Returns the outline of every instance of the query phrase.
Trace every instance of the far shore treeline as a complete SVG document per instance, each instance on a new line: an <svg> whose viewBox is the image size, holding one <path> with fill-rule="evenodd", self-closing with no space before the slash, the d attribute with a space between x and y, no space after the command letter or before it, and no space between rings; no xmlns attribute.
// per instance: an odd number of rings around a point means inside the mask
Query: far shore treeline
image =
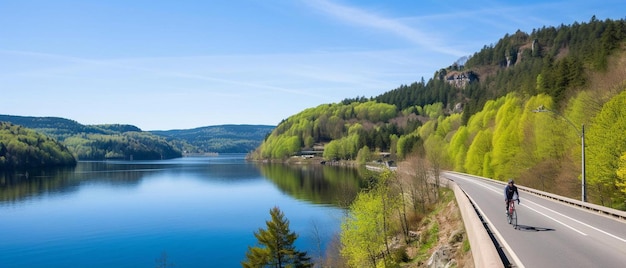
<svg viewBox="0 0 626 268"><path fill-rule="evenodd" d="M0 138L0 169L75 165L76 160L156 160L177 158L187 154L196 155L224 153L246 153L255 149L274 126L258 125L230 125L212 126L186 130L150 131L143 131L136 126L119 124L99 125L84 125L69 119L54 117L39 117L0 115L0 122L3 122L3 134ZM66 152L69 158L55 152ZM50 142L42 144L42 140ZM50 146L55 143L57 147Z"/></svg>

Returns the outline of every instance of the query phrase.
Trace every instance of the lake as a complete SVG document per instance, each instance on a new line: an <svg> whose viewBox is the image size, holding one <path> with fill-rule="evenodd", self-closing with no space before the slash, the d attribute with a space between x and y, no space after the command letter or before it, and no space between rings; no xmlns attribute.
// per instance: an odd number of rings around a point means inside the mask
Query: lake
<svg viewBox="0 0 626 268"><path fill-rule="evenodd" d="M211 157L192 157L158 161L121 161L79 162L75 168L44 170L5 174L0 174L0 267L155 267L165 255L167 262L178 267L239 267L249 246L255 246L257 241L252 232L266 228L265 221L270 220L269 210L276 205L290 222L290 229L299 235L295 246L313 257L323 254L331 239L338 231L344 211L340 206L350 202L363 185L356 170L329 166L288 166L277 164L259 164L245 161L243 153Z"/></svg>

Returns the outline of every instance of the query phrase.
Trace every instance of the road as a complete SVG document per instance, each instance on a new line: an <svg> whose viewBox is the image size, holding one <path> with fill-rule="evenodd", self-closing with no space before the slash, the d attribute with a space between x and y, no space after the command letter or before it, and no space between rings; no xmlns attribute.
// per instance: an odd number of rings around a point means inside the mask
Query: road
<svg viewBox="0 0 626 268"><path fill-rule="evenodd" d="M454 180L459 186L472 200L502 249L505 264L509 263L513 267L626 267L626 222L622 220L603 215L553 200L520 191L521 202L517 207L519 229L515 229L506 222L503 184L479 179L454 173L442 173L444 177Z"/></svg>

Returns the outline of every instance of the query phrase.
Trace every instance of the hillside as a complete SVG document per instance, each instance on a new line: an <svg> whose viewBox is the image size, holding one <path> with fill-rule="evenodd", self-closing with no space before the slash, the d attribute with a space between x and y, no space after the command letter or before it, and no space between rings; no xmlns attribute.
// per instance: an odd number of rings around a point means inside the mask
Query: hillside
<svg viewBox="0 0 626 268"><path fill-rule="evenodd" d="M71 166L75 165L76 161L67 148L54 140L30 129L4 122L0 122L0 170L36 167Z"/></svg>
<svg viewBox="0 0 626 268"><path fill-rule="evenodd" d="M275 126L259 125L228 125L210 126L191 129L155 131L146 132L135 126L119 124L93 125L84 125L69 119L54 117L36 117L5 115L0 115L0 122L7 122L29 128L46 135L61 142L80 160L102 160L106 159L149 160L181 157L183 151L187 154L226 153L247 153L255 149Z"/></svg>
<svg viewBox="0 0 626 268"><path fill-rule="evenodd" d="M35 117L4 115L0 115L0 122L7 122L29 128L57 140L66 147L78 160L103 160L108 159L147 160L166 159L180 157L182 152L161 137L145 132L134 126L126 125L83 125L72 120L54 117Z"/></svg>
<svg viewBox="0 0 626 268"><path fill-rule="evenodd" d="M261 141L274 129L274 126L262 125L219 125L217 126L209 126L191 129L181 130L151 131L153 134L165 137L171 142L175 144L187 144L187 146L181 145L185 152L192 153L247 153L253 150L260 145Z"/></svg>
<svg viewBox="0 0 626 268"><path fill-rule="evenodd" d="M581 152L580 141L581 125L585 125L587 155L588 201L626 210L626 159L626 135L608 135L608 133L626 133L626 107L624 99L626 84L626 23L623 19L599 21L594 16L589 22L538 28L529 33L518 31L475 53L462 65L457 63L436 71L432 78L399 87L372 98L359 97L307 109L284 120L251 156L258 159L285 159L298 155L303 151L323 147L323 157L328 160L355 160L362 162L380 159L378 152L387 152L400 161L411 154L429 160L433 166L503 180L514 176L520 184L576 198L580 196ZM533 110L542 105L554 113L534 113Z"/></svg>

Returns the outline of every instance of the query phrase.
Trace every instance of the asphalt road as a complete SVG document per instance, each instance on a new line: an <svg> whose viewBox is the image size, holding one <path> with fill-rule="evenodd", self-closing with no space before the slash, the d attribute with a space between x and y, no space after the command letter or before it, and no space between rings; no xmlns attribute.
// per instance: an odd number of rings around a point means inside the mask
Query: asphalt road
<svg viewBox="0 0 626 268"><path fill-rule="evenodd" d="M514 229L506 220L503 189L505 185L453 173L444 173L443 176L455 181L459 186L472 200L483 217L502 250L505 265L508 261L512 267L626 267L626 221L621 220L556 201L521 191L520 195L521 203L516 206L518 217L518 229Z"/></svg>

